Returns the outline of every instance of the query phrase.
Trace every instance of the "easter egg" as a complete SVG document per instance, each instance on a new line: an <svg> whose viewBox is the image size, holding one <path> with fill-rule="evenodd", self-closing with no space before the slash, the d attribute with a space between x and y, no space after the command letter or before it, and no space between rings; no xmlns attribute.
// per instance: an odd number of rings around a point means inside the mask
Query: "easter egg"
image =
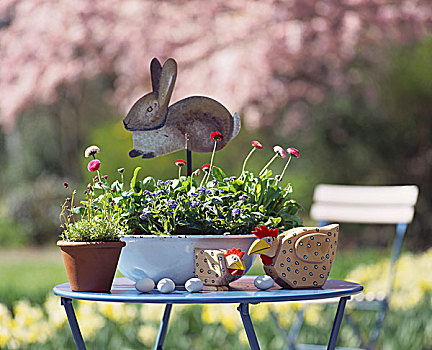
<svg viewBox="0 0 432 350"><path fill-rule="evenodd" d="M138 280L135 285L135 288L139 291L144 293L153 290L155 286L155 284L153 280L149 278L144 278L139 280Z"/></svg>
<svg viewBox="0 0 432 350"><path fill-rule="evenodd" d="M157 289L162 293L167 294L165 293L170 293L175 290L175 285L173 281L171 279L167 278L164 278L160 280L157 285Z"/></svg>
<svg viewBox="0 0 432 350"><path fill-rule="evenodd" d="M274 282L272 278L270 276L266 275L260 275L255 278L254 283L255 287L262 290L271 288L272 287L273 287Z"/></svg>
<svg viewBox="0 0 432 350"><path fill-rule="evenodd" d="M202 290L203 289L203 285L202 281L198 278L192 278L188 280L187 280L185 284L185 289L189 292L193 293L194 292L198 292Z"/></svg>

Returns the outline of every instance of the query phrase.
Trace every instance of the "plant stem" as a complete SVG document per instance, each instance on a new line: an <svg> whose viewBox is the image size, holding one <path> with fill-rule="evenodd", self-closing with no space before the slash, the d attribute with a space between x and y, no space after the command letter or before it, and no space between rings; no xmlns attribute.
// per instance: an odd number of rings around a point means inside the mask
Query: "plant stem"
<svg viewBox="0 0 432 350"><path fill-rule="evenodd" d="M179 170L178 175L179 180L181 183L181 168L183 168L179 166Z"/></svg>
<svg viewBox="0 0 432 350"><path fill-rule="evenodd" d="M247 156L244 161L241 174L240 175L240 176L243 175L243 174L245 170L246 164L249 159L256 149L256 147L253 147L252 149Z"/></svg>
<svg viewBox="0 0 432 350"><path fill-rule="evenodd" d="M262 175L265 171L278 156L278 154L275 154L271 159L264 167L260 172L258 175L258 176Z"/></svg>
<svg viewBox="0 0 432 350"><path fill-rule="evenodd" d="M282 179L287 168L290 163L291 159L292 159L292 155L291 154L280 176L279 180L276 180L276 184L277 186L278 182L282 181Z"/></svg>
<svg viewBox="0 0 432 350"><path fill-rule="evenodd" d="M210 162L210 165L208 173L204 176L200 186L201 187L203 183L206 185L210 177L210 173L212 168L214 158L215 150L216 152L217 141L214 141L214 145L212 154ZM204 181L205 178L205 183Z"/></svg>

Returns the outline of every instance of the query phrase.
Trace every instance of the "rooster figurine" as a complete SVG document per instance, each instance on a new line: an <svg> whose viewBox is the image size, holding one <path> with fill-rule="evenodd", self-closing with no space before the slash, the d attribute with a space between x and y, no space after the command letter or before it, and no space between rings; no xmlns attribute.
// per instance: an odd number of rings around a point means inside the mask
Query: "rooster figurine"
<svg viewBox="0 0 432 350"><path fill-rule="evenodd" d="M206 290L226 290L229 283L243 275L246 268L242 258L245 252L235 248L226 250L224 249L205 249L195 248L195 277L198 277L203 283Z"/></svg>
<svg viewBox="0 0 432 350"><path fill-rule="evenodd" d="M264 265L265 272L280 286L284 288L306 288L321 287L327 279L333 262L335 257L339 228L339 224L333 224L322 227L300 227L289 230L279 235L277 229L269 229L263 225L259 225L253 233L259 238L252 243L247 254L260 254Z"/></svg>

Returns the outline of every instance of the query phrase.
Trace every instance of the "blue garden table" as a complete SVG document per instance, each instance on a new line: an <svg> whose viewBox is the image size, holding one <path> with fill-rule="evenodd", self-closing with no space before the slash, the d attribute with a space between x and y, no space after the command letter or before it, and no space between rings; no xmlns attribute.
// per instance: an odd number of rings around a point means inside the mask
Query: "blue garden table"
<svg viewBox="0 0 432 350"><path fill-rule="evenodd" d="M148 293L141 293L136 290L133 282L126 278L115 278L110 294L108 293L72 292L68 283L59 284L53 288L53 293L61 297L61 303L65 309L70 327L78 350L85 350L85 344L78 325L72 303L72 299L105 302L140 303L149 303L166 304L155 346L155 349L162 349L164 340L166 334L171 310L173 304L205 304L228 303L239 303L238 308L251 349L255 350L260 348L258 342L249 313L249 304L256 304L264 302L285 302L308 301L335 298L340 298L327 348L333 350L335 347L347 300L353 295L357 294L364 289L361 285L345 281L333 280L327 280L322 288L289 290L280 288L276 286L268 290L258 290L253 283L256 276L246 276L230 284L230 291L204 291L197 293L190 293L186 291L178 290L168 294L162 294L156 290Z"/></svg>

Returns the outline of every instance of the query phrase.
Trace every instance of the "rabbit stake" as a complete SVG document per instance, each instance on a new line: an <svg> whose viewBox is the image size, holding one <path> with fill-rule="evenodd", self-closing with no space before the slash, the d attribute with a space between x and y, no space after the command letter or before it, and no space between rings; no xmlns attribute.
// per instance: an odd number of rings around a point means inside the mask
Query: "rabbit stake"
<svg viewBox="0 0 432 350"><path fill-rule="evenodd" d="M191 150L195 152L212 152L213 143L210 139L210 134L215 131L221 132L224 137L223 141L217 143L217 150L221 149L238 134L241 124L239 115L236 113L232 116L228 110L220 103L210 98L202 96L194 96L183 99L168 107L173 90L177 74L177 65L174 59L168 59L162 67L159 61L155 57L151 63L150 67L152 86L153 91L145 95L135 102L123 121L125 129L131 132L133 137L133 148L129 153L129 157L151 158L178 151L185 148L185 135L188 134Z"/></svg>

